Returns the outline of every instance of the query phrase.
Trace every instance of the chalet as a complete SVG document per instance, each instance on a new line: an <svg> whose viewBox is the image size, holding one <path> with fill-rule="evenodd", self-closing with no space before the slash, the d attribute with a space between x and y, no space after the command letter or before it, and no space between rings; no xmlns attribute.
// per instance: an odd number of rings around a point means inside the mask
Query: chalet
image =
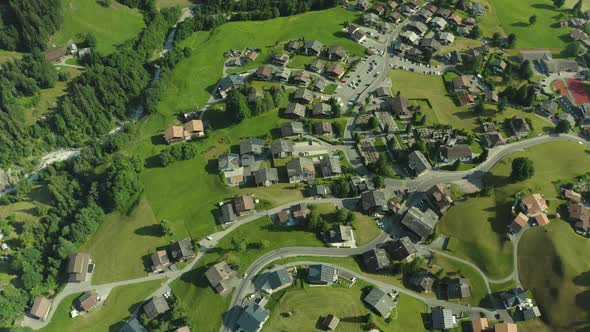
<svg viewBox="0 0 590 332"><path fill-rule="evenodd" d="M290 213L289 209L283 209L275 214L274 217L274 223L280 226L291 226L295 223Z"/></svg>
<svg viewBox="0 0 590 332"><path fill-rule="evenodd" d="M290 52L295 52L299 51L303 44L301 41L297 40L294 40L290 41L286 44L285 49Z"/></svg>
<svg viewBox="0 0 590 332"><path fill-rule="evenodd" d="M385 10L385 8L381 5L375 5L377 6L373 6L370 10L371 12L377 14L375 15L382 16L384 14Z"/></svg>
<svg viewBox="0 0 590 332"><path fill-rule="evenodd" d="M158 251L151 255L152 266L151 267L152 272L160 272L166 269L170 264L171 263L168 257L166 250L158 250Z"/></svg>
<svg viewBox="0 0 590 332"><path fill-rule="evenodd" d="M546 201L541 194L533 194L520 199L519 205L523 212L527 214L530 217L534 216L541 213L545 213L548 207Z"/></svg>
<svg viewBox="0 0 590 332"><path fill-rule="evenodd" d="M146 328L142 326L137 317L134 317L124 322L121 328L118 332L149 332Z"/></svg>
<svg viewBox="0 0 590 332"><path fill-rule="evenodd" d="M336 61L340 61L345 58L347 54L345 48L339 45L334 45L330 47L329 47L327 55L329 60Z"/></svg>
<svg viewBox="0 0 590 332"><path fill-rule="evenodd" d="M280 66L284 66L289 62L290 58L288 54L284 53L280 53L273 56L272 61L273 64Z"/></svg>
<svg viewBox="0 0 590 332"><path fill-rule="evenodd" d="M433 38L424 38L420 43L420 47L424 49L427 49L434 53L439 51L442 46L440 42L437 40Z"/></svg>
<svg viewBox="0 0 590 332"><path fill-rule="evenodd" d="M327 88L328 84L323 78L319 78L317 77L313 79L312 84L311 86L314 91L321 92L325 90Z"/></svg>
<svg viewBox="0 0 590 332"><path fill-rule="evenodd" d="M471 2L471 8L470 13L475 16L483 16L485 13L485 8L482 4L475 2Z"/></svg>
<svg viewBox="0 0 590 332"><path fill-rule="evenodd" d="M257 277L255 284L255 288L262 291L267 294L271 295L284 289L292 285L293 283L293 279L290 273L285 269L280 269L273 271L264 273Z"/></svg>
<svg viewBox="0 0 590 332"><path fill-rule="evenodd" d="M365 41L366 40L366 36L365 34L358 26L354 25L348 25L347 27L347 31L351 39L357 42L361 43Z"/></svg>
<svg viewBox="0 0 590 332"><path fill-rule="evenodd" d="M320 167L322 175L325 178L337 176L340 176L342 173L340 161L338 156L331 156L329 157L323 157L320 161Z"/></svg>
<svg viewBox="0 0 590 332"><path fill-rule="evenodd" d="M264 80L268 81L272 80L273 75L273 71L272 67L268 65L266 65L258 67L255 73L255 77L260 80Z"/></svg>
<svg viewBox="0 0 590 332"><path fill-rule="evenodd" d="M513 116L510 120L509 124L514 133L517 137L524 137L528 135L530 131L529 125L525 119L517 116Z"/></svg>
<svg viewBox="0 0 590 332"><path fill-rule="evenodd" d="M311 210L308 207L306 203L300 203L295 205L291 206L291 213L294 219L296 225L297 224L302 224L307 220L309 215L311 214Z"/></svg>
<svg viewBox="0 0 590 332"><path fill-rule="evenodd" d="M262 139L254 138L247 138L249 139L244 139L240 141L240 154L242 155L247 154L258 155L262 154L264 147L265 143Z"/></svg>
<svg viewBox="0 0 590 332"><path fill-rule="evenodd" d="M319 135L331 135L333 134L332 125L330 122L323 121L321 122L317 122L313 124L313 130L314 134Z"/></svg>
<svg viewBox="0 0 590 332"><path fill-rule="evenodd" d="M438 30L440 31L445 29L448 24L446 20L444 18L440 17L435 17L429 22L430 26L436 30Z"/></svg>
<svg viewBox="0 0 590 332"><path fill-rule="evenodd" d="M335 283L338 279L337 270L333 267L328 265L322 264L317 264L308 266L308 283L316 285L331 285Z"/></svg>
<svg viewBox="0 0 590 332"><path fill-rule="evenodd" d="M449 189L443 184L439 183L430 188L427 192L427 196L432 205L438 210L440 214L444 214L453 204L453 201L450 195Z"/></svg>
<svg viewBox="0 0 590 332"><path fill-rule="evenodd" d="M53 48L46 51L45 54L45 58L49 61L54 62L58 62L62 60L63 60L66 55L67 51L67 47L56 47L58 48Z"/></svg>
<svg viewBox="0 0 590 332"><path fill-rule="evenodd" d="M194 119L193 119L184 124L184 129L183 127L184 135L193 138L204 136L204 125L202 120Z"/></svg>
<svg viewBox="0 0 590 332"><path fill-rule="evenodd" d="M471 321L471 328L472 332L488 332L489 330L489 324L487 318L476 318Z"/></svg>
<svg viewBox="0 0 590 332"><path fill-rule="evenodd" d="M246 61L250 62L254 62L258 57L259 53L257 51L253 50L248 50L246 53L245 57Z"/></svg>
<svg viewBox="0 0 590 332"><path fill-rule="evenodd" d="M319 185L313 185L308 188L308 195L311 197L327 197L331 195L332 195L332 191L330 187L325 185L317 184Z"/></svg>
<svg viewBox="0 0 590 332"><path fill-rule="evenodd" d="M389 208L388 209L387 199L384 190L375 190L373 191L366 191L361 194L361 205L362 209L365 213L373 215L374 214L380 213L380 214L388 212Z"/></svg>
<svg viewBox="0 0 590 332"><path fill-rule="evenodd" d="M264 324L268 320L270 313L266 309L255 303L247 306L244 310L240 315L237 321L238 328L237 331L240 332L257 332L261 330Z"/></svg>
<svg viewBox="0 0 590 332"><path fill-rule="evenodd" d="M294 151L293 143L289 141L281 139L279 140L273 141L271 144L271 152L274 158L285 158L292 155Z"/></svg>
<svg viewBox="0 0 590 332"><path fill-rule="evenodd" d="M303 71L298 71L292 76L292 80L294 84L302 86L306 86L310 83L311 79L311 73L305 70L301 70Z"/></svg>
<svg viewBox="0 0 590 332"><path fill-rule="evenodd" d="M487 90L485 93L484 97L485 101L494 103L498 103L499 101L499 97L497 92L493 90Z"/></svg>
<svg viewBox="0 0 590 332"><path fill-rule="evenodd" d="M424 269L420 268L411 275L409 282L413 287L421 292L428 292L432 291L432 287L434 284L434 278L429 272Z"/></svg>
<svg viewBox="0 0 590 332"><path fill-rule="evenodd" d="M500 298L505 308L508 309L513 308L521 304L526 303L526 295L524 290L520 288L513 288L513 289L501 293Z"/></svg>
<svg viewBox="0 0 590 332"><path fill-rule="evenodd" d="M317 118L332 118L334 114L333 113L331 105L324 103L317 103L313 105L312 112L312 117Z"/></svg>
<svg viewBox="0 0 590 332"><path fill-rule="evenodd" d="M219 81L217 90L219 95L223 98L227 95L227 93L231 91L241 87L245 85L245 82L241 75L235 74L231 74L226 76Z"/></svg>
<svg viewBox="0 0 590 332"><path fill-rule="evenodd" d="M388 241L385 246L388 255L392 260L403 261L409 262L413 260L417 253L417 249L413 242L411 241L409 237L405 236L406 237L398 238L393 241Z"/></svg>
<svg viewBox="0 0 590 332"><path fill-rule="evenodd" d="M314 179L316 174L315 168L311 159L305 158L294 158L293 160L289 161L286 165L287 172L289 180L289 183L293 183L305 181L309 181Z"/></svg>
<svg viewBox="0 0 590 332"><path fill-rule="evenodd" d="M69 282L84 282L89 280L94 268L90 255L86 253L76 253L78 254L73 254L68 257L67 272L69 276L68 279Z"/></svg>
<svg viewBox="0 0 590 332"><path fill-rule="evenodd" d="M416 21L413 21L406 26L406 30L411 31L419 35L424 35L427 31L428 33L428 28L424 23Z"/></svg>
<svg viewBox="0 0 590 332"><path fill-rule="evenodd" d="M453 14L448 17L448 22L455 26L460 26L462 23L462 18L456 14Z"/></svg>
<svg viewBox="0 0 590 332"><path fill-rule="evenodd" d="M574 203L581 203L582 201L582 196L578 193L573 190L569 189L565 189L563 193L564 198Z"/></svg>
<svg viewBox="0 0 590 332"><path fill-rule="evenodd" d="M433 233L435 227L439 220L438 216L435 212L430 209L426 209L426 211L422 211L416 207L411 207L401 221L402 225L406 227L407 229L421 240L424 240Z"/></svg>
<svg viewBox="0 0 590 332"><path fill-rule="evenodd" d="M476 20L472 17L468 17L464 19L463 18L463 23L465 26L469 26L472 27L476 25Z"/></svg>
<svg viewBox="0 0 590 332"><path fill-rule="evenodd" d="M449 60L450 64L454 65L458 65L462 64L462 54L457 51L451 51L453 52L449 53ZM453 39L454 41L454 37L453 35Z"/></svg>
<svg viewBox="0 0 590 332"><path fill-rule="evenodd" d="M387 4L388 9L392 11L396 9L399 5L397 2L392 0L393 1L389 1Z"/></svg>
<svg viewBox="0 0 590 332"><path fill-rule="evenodd" d="M220 222L224 224L227 223L235 221L237 219L237 215L236 215L232 204L228 203L221 205L220 208Z"/></svg>
<svg viewBox="0 0 590 332"><path fill-rule="evenodd" d="M323 320L322 323L322 327L326 330L332 330L330 331L336 330L337 327L340 321L340 319L332 314L328 314Z"/></svg>
<svg viewBox="0 0 590 332"><path fill-rule="evenodd" d="M584 235L588 235L590 228L590 209L586 208L583 204L570 202L568 206L569 218L574 224L574 228L577 233Z"/></svg>
<svg viewBox="0 0 590 332"><path fill-rule="evenodd" d="M357 9L362 11L366 11L368 10L370 5L369 1L365 0L359 0L356 5Z"/></svg>
<svg viewBox="0 0 590 332"><path fill-rule="evenodd" d="M500 132L490 132L490 133L486 133L481 135L481 140L485 147L489 149L489 148L493 148L497 146L505 145L506 143L503 138Z"/></svg>
<svg viewBox="0 0 590 332"><path fill-rule="evenodd" d="M301 122L289 122L281 125L281 133L282 137L296 137L296 136L300 137L304 134L304 130L303 125Z"/></svg>
<svg viewBox="0 0 590 332"><path fill-rule="evenodd" d="M372 273L377 273L385 269L390 266L390 262L385 249L379 248L374 248L362 254L362 259L365 267L368 272Z"/></svg>
<svg viewBox="0 0 590 332"><path fill-rule="evenodd" d="M464 37L469 35L470 34L472 29L468 27L460 26L462 27L458 27L456 31L457 31L457 34L461 35L459 36L464 36Z"/></svg>
<svg viewBox="0 0 590 332"><path fill-rule="evenodd" d="M238 154L234 153L227 153L220 155L218 158L218 170L219 172L223 172L232 171L237 169L240 167L239 162L240 162L240 158Z"/></svg>
<svg viewBox="0 0 590 332"><path fill-rule="evenodd" d="M273 78L275 81L282 82L287 82L289 79L290 75L290 71L286 68L281 68L274 72Z"/></svg>
<svg viewBox="0 0 590 332"><path fill-rule="evenodd" d="M507 63L504 61L500 59L496 59L498 60L493 61L491 65L491 70L497 74L501 74L505 71L507 67Z"/></svg>
<svg viewBox="0 0 590 332"><path fill-rule="evenodd" d="M427 23L430 21L433 15L433 13L426 8L424 6L418 13L418 17L422 22Z"/></svg>
<svg viewBox="0 0 590 332"><path fill-rule="evenodd" d="M398 23L402 20L403 16L401 13L397 12L392 12L385 18L389 21L393 23Z"/></svg>
<svg viewBox="0 0 590 332"><path fill-rule="evenodd" d="M340 79L344 74L345 70L343 66L341 64L337 63L332 63L327 66L326 70L326 74L331 77L335 79Z"/></svg>
<svg viewBox="0 0 590 332"><path fill-rule="evenodd" d="M442 146L440 153L440 158L443 162L448 163L452 163L459 160L464 162L472 160L472 153L469 146L470 145L462 144L451 146Z"/></svg>
<svg viewBox="0 0 590 332"><path fill-rule="evenodd" d="M420 36L416 33L414 31L410 31L409 30L402 32L400 35L402 39L409 43L413 45L418 45L418 44L420 40Z"/></svg>
<svg viewBox="0 0 590 332"><path fill-rule="evenodd" d="M303 88L298 88L294 93L292 98L295 102L303 104L311 104L313 101L314 97L314 93L310 90ZM300 117L304 117L305 113L305 111L302 116Z"/></svg>
<svg viewBox="0 0 590 332"><path fill-rule="evenodd" d="M187 136L183 127L181 126L169 126L165 131L163 136L167 144L172 144L180 142L185 141L185 140Z"/></svg>
<svg viewBox="0 0 590 332"><path fill-rule="evenodd" d="M409 99L400 95L397 95L389 102L386 105L389 111L390 111L395 115L399 116L401 118L406 118L411 116L411 112L409 110Z"/></svg>
<svg viewBox="0 0 590 332"><path fill-rule="evenodd" d="M408 156L408 166L413 173L418 176L429 170L433 169L430 164L424 155L418 150L411 152Z"/></svg>
<svg viewBox="0 0 590 332"><path fill-rule="evenodd" d="M315 58L309 65L309 70L319 73L320 72L324 69L325 65L325 64L322 60Z"/></svg>
<svg viewBox="0 0 590 332"><path fill-rule="evenodd" d="M465 91L469 89L472 85L471 76L463 75L456 77L452 79L451 83L454 91L456 92L461 91Z"/></svg>
<svg viewBox="0 0 590 332"><path fill-rule="evenodd" d="M193 247L192 241L188 238L173 242L170 246L170 252L172 260L176 262L180 261L184 262L190 260L195 257L194 247Z"/></svg>
<svg viewBox="0 0 590 332"><path fill-rule="evenodd" d="M453 44L455 40L455 36L452 33L448 32L441 32L439 36L439 40L442 45L449 45Z"/></svg>
<svg viewBox="0 0 590 332"><path fill-rule="evenodd" d="M241 195L243 196L239 196L232 199L232 203L235 211L238 216L241 216L254 213L255 211L255 204L254 199L252 196L248 195Z"/></svg>
<svg viewBox="0 0 590 332"><path fill-rule="evenodd" d="M510 225L509 226L509 230L514 234L516 234L520 232L520 231L528 226L529 217L523 213L519 213L514 219Z"/></svg>
<svg viewBox="0 0 590 332"><path fill-rule="evenodd" d="M305 55L312 56L317 56L321 53L323 46L323 44L316 40L308 40L310 41L306 41L303 47L303 52Z"/></svg>
<svg viewBox="0 0 590 332"><path fill-rule="evenodd" d="M375 26L379 23L380 17L377 15L373 13L368 13L363 15L362 19L365 26Z"/></svg>
<svg viewBox="0 0 590 332"><path fill-rule="evenodd" d="M431 328L434 330L442 330L444 331L456 328L459 326L456 316L453 313L451 309L439 308L434 308L431 312Z"/></svg>
<svg viewBox="0 0 590 332"><path fill-rule="evenodd" d="M468 283L467 279L463 278L457 278L447 281L447 299L460 299L472 296L471 295L470 284Z"/></svg>
<svg viewBox="0 0 590 332"><path fill-rule="evenodd" d="M143 307L144 312L149 320L153 319L161 314L167 312L170 308L165 298L161 296L155 296L150 299Z"/></svg>
<svg viewBox="0 0 590 332"><path fill-rule="evenodd" d="M331 229L323 233L324 240L328 246L335 247L355 247L355 239L352 227L343 225L334 225Z"/></svg>
<svg viewBox="0 0 590 332"><path fill-rule="evenodd" d="M590 39L590 38L587 33L579 29L574 29L570 34L570 38L575 41L584 41Z"/></svg>
<svg viewBox="0 0 590 332"><path fill-rule="evenodd" d="M373 287L371 291L363 298L363 301L373 309L377 313L381 316L386 319L389 317L392 310L396 305L397 303L392 296L379 288Z"/></svg>
<svg viewBox="0 0 590 332"><path fill-rule="evenodd" d="M283 115L286 118L296 119L300 119L305 117L306 109L304 105L297 103L289 103L287 106Z"/></svg>
<svg viewBox="0 0 590 332"><path fill-rule="evenodd" d="M258 186L267 187L278 183L278 173L276 168L263 168L258 170L253 173L256 186Z"/></svg>
<svg viewBox="0 0 590 332"><path fill-rule="evenodd" d="M97 306L99 302L99 298L97 292L93 291L90 291L86 292L76 299L74 306L80 311L89 312L93 310Z"/></svg>
<svg viewBox="0 0 590 332"><path fill-rule="evenodd" d="M50 300L42 296L36 296L34 300L33 305L30 311L30 315L40 320L44 320L47 319L48 314L49 314L52 303Z"/></svg>
<svg viewBox="0 0 590 332"><path fill-rule="evenodd" d="M217 293L222 294L231 289L232 281L236 273L224 260L213 265L205 272L205 276L209 282L211 286L215 289Z"/></svg>

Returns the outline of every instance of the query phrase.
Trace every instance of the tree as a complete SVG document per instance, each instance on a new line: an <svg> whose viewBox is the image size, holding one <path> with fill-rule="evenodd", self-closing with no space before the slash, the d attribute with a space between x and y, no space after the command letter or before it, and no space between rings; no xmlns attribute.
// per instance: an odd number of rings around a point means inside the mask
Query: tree
<svg viewBox="0 0 590 332"><path fill-rule="evenodd" d="M266 249L270 247L270 242L268 240L264 239L260 241L259 246L260 249Z"/></svg>
<svg viewBox="0 0 590 332"><path fill-rule="evenodd" d="M168 221L164 219L163 218L160 222L160 228L162 235L169 235L169 236L173 235L172 230Z"/></svg>
<svg viewBox="0 0 590 332"><path fill-rule="evenodd" d="M469 37L473 39L477 39L481 38L481 31L479 27L475 25L469 34Z"/></svg>
<svg viewBox="0 0 590 332"><path fill-rule="evenodd" d="M556 8L560 8L565 4L565 0L553 0L553 3Z"/></svg>
<svg viewBox="0 0 590 332"><path fill-rule="evenodd" d="M232 238L231 242L233 250L239 252L246 250L248 244L246 239L240 239Z"/></svg>
<svg viewBox="0 0 590 332"><path fill-rule="evenodd" d="M533 72L529 60L524 60L520 67L518 71L521 78L521 79L530 80L532 77L533 76Z"/></svg>
<svg viewBox="0 0 590 332"><path fill-rule="evenodd" d="M384 178L382 176L378 175L374 177L373 178L373 182L375 187L378 188L383 188L384 186Z"/></svg>
<svg viewBox="0 0 590 332"><path fill-rule="evenodd" d="M532 25L536 23L537 21L537 16L535 15L533 15L529 17L529 25Z"/></svg>
<svg viewBox="0 0 590 332"><path fill-rule="evenodd" d="M571 124L569 121L565 120L559 120L555 128L556 133L566 133L570 131L571 129Z"/></svg>
<svg viewBox="0 0 590 332"><path fill-rule="evenodd" d="M573 6L572 11L575 15L581 15L582 13L582 0L580 0Z"/></svg>
<svg viewBox="0 0 590 332"><path fill-rule="evenodd" d="M534 174L534 168L533 161L525 157L516 157L512 162L512 169L510 177L515 181L522 181L531 178Z"/></svg>
<svg viewBox="0 0 590 332"><path fill-rule="evenodd" d="M11 284L13 283L6 283L0 290L0 327L3 327L9 329L11 328L15 319L21 315L24 310L28 300L27 294L18 289Z"/></svg>
<svg viewBox="0 0 590 332"><path fill-rule="evenodd" d="M481 113L480 114L484 112L485 110L485 109L484 105L482 101L478 101L474 107L474 111L477 113Z"/></svg>
<svg viewBox="0 0 590 332"><path fill-rule="evenodd" d="M506 98L504 97L499 100L497 108L499 112L503 112L505 111L507 107L507 103L508 103Z"/></svg>
<svg viewBox="0 0 590 332"><path fill-rule="evenodd" d="M512 33L508 35L507 40L507 44L509 48L514 48L516 44L516 35L513 33Z"/></svg>
<svg viewBox="0 0 590 332"><path fill-rule="evenodd" d="M237 90L233 90L229 92L229 93L226 99L226 111L229 111L233 116L236 122L240 122L245 119L250 117L252 112L248 106L248 102L246 96Z"/></svg>

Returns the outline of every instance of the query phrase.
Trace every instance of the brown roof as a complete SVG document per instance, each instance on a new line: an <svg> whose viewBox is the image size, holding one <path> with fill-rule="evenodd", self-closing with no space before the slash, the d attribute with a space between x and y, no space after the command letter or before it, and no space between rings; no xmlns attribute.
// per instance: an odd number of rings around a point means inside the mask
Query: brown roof
<svg viewBox="0 0 590 332"><path fill-rule="evenodd" d="M248 195L241 195L243 196L235 197L233 201L236 212L239 213L248 211L255 210L255 205L253 197Z"/></svg>
<svg viewBox="0 0 590 332"><path fill-rule="evenodd" d="M83 311L87 312L92 310L98 303L98 294L95 292L86 292L76 300L76 306Z"/></svg>
<svg viewBox="0 0 590 332"><path fill-rule="evenodd" d="M528 215L529 214L534 214L547 210L547 205L545 200L541 194L532 194L521 199L522 204L526 206Z"/></svg>
<svg viewBox="0 0 590 332"><path fill-rule="evenodd" d="M184 138L184 128L180 126L171 126L166 129L166 130L164 134L165 141L169 141L175 139L180 139Z"/></svg>
<svg viewBox="0 0 590 332"><path fill-rule="evenodd" d="M469 76L465 75L461 75L454 78L453 77L452 83L453 87L455 90L459 89L463 89L467 88L471 86L471 81Z"/></svg>
<svg viewBox="0 0 590 332"><path fill-rule="evenodd" d="M549 221L550 221L545 213L542 213L536 216L535 215L535 219L537 223L539 226L543 226L549 223Z"/></svg>
<svg viewBox="0 0 590 332"><path fill-rule="evenodd" d="M222 284L223 281L228 279L235 273L225 261L221 261L212 266L205 272L205 276L213 287L219 292L224 292L225 288Z"/></svg>
<svg viewBox="0 0 590 332"><path fill-rule="evenodd" d="M59 59L65 56L66 54L66 48L64 47L57 47L59 48L54 48L46 51L45 54L47 60L52 61Z"/></svg>
<svg viewBox="0 0 590 332"><path fill-rule="evenodd" d="M44 320L47 316L49 312L51 306L51 302L50 300L46 298L41 296L37 296L34 301L33 305L31 309L30 314L40 319Z"/></svg>
<svg viewBox="0 0 590 332"><path fill-rule="evenodd" d="M580 194L572 190L568 189L564 191L564 197L572 202L576 203L580 203L582 198Z"/></svg>
<svg viewBox="0 0 590 332"><path fill-rule="evenodd" d="M512 323L499 323L494 326L494 331L497 332L516 332L518 331L517 326L516 324Z"/></svg>
<svg viewBox="0 0 590 332"><path fill-rule="evenodd" d="M76 254L69 255L67 267L67 272L70 276L69 277L69 281L76 281L74 282L86 281L87 276L88 272L88 266L91 260L90 255L85 253L80 253Z"/></svg>
<svg viewBox="0 0 590 332"><path fill-rule="evenodd" d="M184 130L188 132L188 133L197 132L203 132L204 130L204 126L202 120L191 120L184 125Z"/></svg>
<svg viewBox="0 0 590 332"><path fill-rule="evenodd" d="M516 223L522 227L524 227L528 221L529 219L529 217L522 213L520 213L515 217L514 222Z"/></svg>
<svg viewBox="0 0 590 332"><path fill-rule="evenodd" d="M340 77L341 76L344 74L344 68L339 64L329 64L326 70L329 74Z"/></svg>
<svg viewBox="0 0 590 332"><path fill-rule="evenodd" d="M188 326L184 326L182 327L181 327L175 330L175 332L190 332L190 328Z"/></svg>
<svg viewBox="0 0 590 332"><path fill-rule="evenodd" d="M270 66L264 65L266 66L261 66L257 68L256 73L257 76L271 77L272 75L272 67Z"/></svg>
<svg viewBox="0 0 590 332"><path fill-rule="evenodd" d="M576 222L575 227L582 229L586 232L590 227L590 210L586 208L580 203L573 203L571 201L568 207L569 215L570 219Z"/></svg>
<svg viewBox="0 0 590 332"><path fill-rule="evenodd" d="M166 250L160 250L155 253L151 255L152 265L152 270L156 271L169 264L170 263Z"/></svg>
<svg viewBox="0 0 590 332"><path fill-rule="evenodd" d="M475 332L483 332L489 328L489 326L487 318L478 318L480 319L476 319L472 320L472 331Z"/></svg>
<svg viewBox="0 0 590 332"><path fill-rule="evenodd" d="M454 14L450 16L449 17L448 19L458 25L459 25L463 22L462 21L461 17L455 14Z"/></svg>
<svg viewBox="0 0 590 332"><path fill-rule="evenodd" d="M476 97L470 94L465 94L459 97L460 106L464 106L475 102L476 101Z"/></svg>

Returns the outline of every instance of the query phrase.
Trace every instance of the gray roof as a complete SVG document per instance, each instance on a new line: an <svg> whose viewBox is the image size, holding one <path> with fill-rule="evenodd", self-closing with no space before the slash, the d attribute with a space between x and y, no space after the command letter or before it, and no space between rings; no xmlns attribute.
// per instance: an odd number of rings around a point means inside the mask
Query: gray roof
<svg viewBox="0 0 590 332"><path fill-rule="evenodd" d="M304 133L303 124L300 122L287 122L289 123L284 123L281 127L281 133L283 137L294 136L299 135Z"/></svg>
<svg viewBox="0 0 590 332"><path fill-rule="evenodd" d="M423 213L418 207L411 207L401 221L401 223L409 229L423 240L427 237L433 232L435 227L438 222L438 218L437 214L433 210L428 209Z"/></svg>
<svg viewBox="0 0 590 332"><path fill-rule="evenodd" d="M292 153L294 150L293 143L290 141L279 139L280 140L273 141L271 144L271 151L273 155L279 154L280 153Z"/></svg>
<svg viewBox="0 0 590 332"><path fill-rule="evenodd" d="M407 25L407 28L411 28L415 30L413 31L418 31L422 34L427 32L428 31L428 27L423 23L418 21L414 21Z"/></svg>
<svg viewBox="0 0 590 332"><path fill-rule="evenodd" d="M329 117L333 116L332 108L330 104L324 103L317 103L313 105L312 114L313 117Z"/></svg>
<svg viewBox="0 0 590 332"><path fill-rule="evenodd" d="M552 115L556 113L558 108L558 104L555 101L551 100L544 100L539 106L539 110L548 114L550 114Z"/></svg>
<svg viewBox="0 0 590 332"><path fill-rule="evenodd" d="M312 91L305 88L299 88L294 92L293 97L293 99L299 99L304 101L309 102L313 101L314 95Z"/></svg>
<svg viewBox="0 0 590 332"><path fill-rule="evenodd" d="M284 115L287 116L291 117L293 116L301 118L305 117L305 113L306 109L304 105L297 103L289 103L286 108Z"/></svg>
<svg viewBox="0 0 590 332"><path fill-rule="evenodd" d="M289 161L286 165L287 172L289 177L300 175L304 173L315 174L315 168L311 159L307 158L294 158L293 160Z"/></svg>
<svg viewBox="0 0 590 332"><path fill-rule="evenodd" d="M441 149L441 155L446 159L452 161L460 159L470 158L472 155L469 145L465 144L459 144L452 146L443 146Z"/></svg>
<svg viewBox="0 0 590 332"><path fill-rule="evenodd" d="M395 305L393 299L385 292L378 288L374 287L367 296L362 300L376 310L381 316L385 318L389 317L391 311Z"/></svg>
<svg viewBox="0 0 590 332"><path fill-rule="evenodd" d="M409 167L415 171L418 175L426 171L427 170L431 170L431 166L430 164L424 155L419 151L418 150L411 152L408 156L408 161Z"/></svg>
<svg viewBox="0 0 590 332"><path fill-rule="evenodd" d="M286 269L280 269L275 271L262 274L259 278L258 283L258 288L265 290L274 290L290 284L292 283L292 279L289 273Z"/></svg>
<svg viewBox="0 0 590 332"><path fill-rule="evenodd" d="M238 319L237 323L241 330L247 332L257 332L260 328L263 323L268 319L269 315L269 311L265 309L257 304L252 304L247 306Z"/></svg>
<svg viewBox="0 0 590 332"><path fill-rule="evenodd" d="M431 316L432 320L432 328L437 330L442 329L449 329L457 327L457 323L454 317L451 309L441 309L437 308L432 310Z"/></svg>
<svg viewBox="0 0 590 332"><path fill-rule="evenodd" d="M472 296L471 295L470 287L467 279L461 278L457 278L449 281L447 285L447 295L448 299L459 299L464 298Z"/></svg>
<svg viewBox="0 0 590 332"><path fill-rule="evenodd" d="M363 260L364 264L368 271L372 272L376 272L390 265L390 262L385 249L379 248L375 248L369 251L368 251L363 254Z"/></svg>
<svg viewBox="0 0 590 332"><path fill-rule="evenodd" d="M170 309L167 302L165 298L161 296L155 296L147 303L145 304L143 308L145 313L148 318L148 319L152 319L165 312L169 310Z"/></svg>
<svg viewBox="0 0 590 332"><path fill-rule="evenodd" d="M315 265L310 265L308 269L308 282L315 284L331 284L335 281L336 275L336 270L332 267L327 265L321 264Z"/></svg>
<svg viewBox="0 0 590 332"><path fill-rule="evenodd" d="M352 227L350 226L338 225L334 225L331 229L326 232L326 239L328 243L338 243L352 240L351 235L352 231Z"/></svg>
<svg viewBox="0 0 590 332"><path fill-rule="evenodd" d="M316 52L318 53L321 52L323 45L323 44L316 40L309 40L305 42L304 47L306 49L311 49Z"/></svg>
<svg viewBox="0 0 590 332"><path fill-rule="evenodd" d="M170 247L171 257L176 260L178 259L189 258L194 256L195 254L191 240L187 238L188 239L183 239L176 242L172 243Z"/></svg>
<svg viewBox="0 0 590 332"><path fill-rule="evenodd" d="M232 153L227 153L220 155L218 158L218 169L220 172L226 170L233 170L239 168L239 161L240 159L238 154Z"/></svg>
<svg viewBox="0 0 590 332"><path fill-rule="evenodd" d="M391 99L390 106L392 110L395 114L405 114L409 113L408 110L408 105L409 101L408 98L404 97L400 95L396 95L392 100Z"/></svg>
<svg viewBox="0 0 590 332"><path fill-rule="evenodd" d="M264 141L261 139L255 138L251 138L249 139L245 139L241 140L240 145L240 154L261 154L264 147Z"/></svg>
<svg viewBox="0 0 590 332"><path fill-rule="evenodd" d="M440 42L433 38L426 38L421 41L420 46L424 48L430 48L436 51L438 51L442 46Z"/></svg>
<svg viewBox="0 0 590 332"><path fill-rule="evenodd" d="M430 273L424 269L420 268L412 274L409 281L413 285L421 290L425 291L429 291L432 290L432 287L434 283L434 280Z"/></svg>
<svg viewBox="0 0 590 332"><path fill-rule="evenodd" d="M124 323L122 327L120 328L119 332L147 332L147 329L143 327L137 318L132 318Z"/></svg>
<svg viewBox="0 0 590 332"><path fill-rule="evenodd" d="M378 207L387 210L387 202L384 191L380 190L376 190L374 191L370 191L362 193L361 198L362 206L365 211Z"/></svg>
<svg viewBox="0 0 590 332"><path fill-rule="evenodd" d="M514 288L510 290L502 293L501 292L500 296L504 304L507 308L510 308L523 303L526 301L526 295L523 289L519 288Z"/></svg>
<svg viewBox="0 0 590 332"><path fill-rule="evenodd" d="M415 244L411 241L409 237L405 236L406 237L399 238L393 241L389 241L386 245L386 249L391 258L397 260L401 260L405 259L409 256L416 253L417 251Z"/></svg>
<svg viewBox="0 0 590 332"><path fill-rule="evenodd" d="M254 172L254 176L256 184L260 183L273 182L278 182L278 173L276 168L263 168L265 169L260 169Z"/></svg>
<svg viewBox="0 0 590 332"><path fill-rule="evenodd" d="M234 221L237 217L234 211L233 206L232 204L225 204L220 207L221 213L221 221L224 223L230 222Z"/></svg>
<svg viewBox="0 0 590 332"><path fill-rule="evenodd" d="M236 85L244 85L244 79L239 75L235 74L231 74L223 78L219 81L219 88L223 91L228 89Z"/></svg>
<svg viewBox="0 0 590 332"><path fill-rule="evenodd" d="M320 164L321 169L323 177L327 177L335 175L342 173L339 157L333 156L329 157L325 157L321 159Z"/></svg>
<svg viewBox="0 0 590 332"><path fill-rule="evenodd" d="M317 184L319 185L314 185L309 188L309 195L312 196L316 196L331 195L332 193L332 191L330 187L325 185Z"/></svg>

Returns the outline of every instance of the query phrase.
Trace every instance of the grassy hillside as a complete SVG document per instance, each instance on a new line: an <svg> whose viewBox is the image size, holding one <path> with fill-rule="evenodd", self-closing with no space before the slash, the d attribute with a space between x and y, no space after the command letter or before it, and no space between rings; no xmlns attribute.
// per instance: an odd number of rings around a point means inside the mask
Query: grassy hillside
<svg viewBox="0 0 590 332"><path fill-rule="evenodd" d="M103 54L107 54L113 52L116 46L128 39L137 35L144 26L143 18L141 14L138 10L129 8L114 1L110 7L105 7L93 0L62 0L64 15L64 20L62 28L54 35L55 44L64 45L69 39L80 40L82 35L89 33L95 36L97 43L97 50Z"/></svg>

